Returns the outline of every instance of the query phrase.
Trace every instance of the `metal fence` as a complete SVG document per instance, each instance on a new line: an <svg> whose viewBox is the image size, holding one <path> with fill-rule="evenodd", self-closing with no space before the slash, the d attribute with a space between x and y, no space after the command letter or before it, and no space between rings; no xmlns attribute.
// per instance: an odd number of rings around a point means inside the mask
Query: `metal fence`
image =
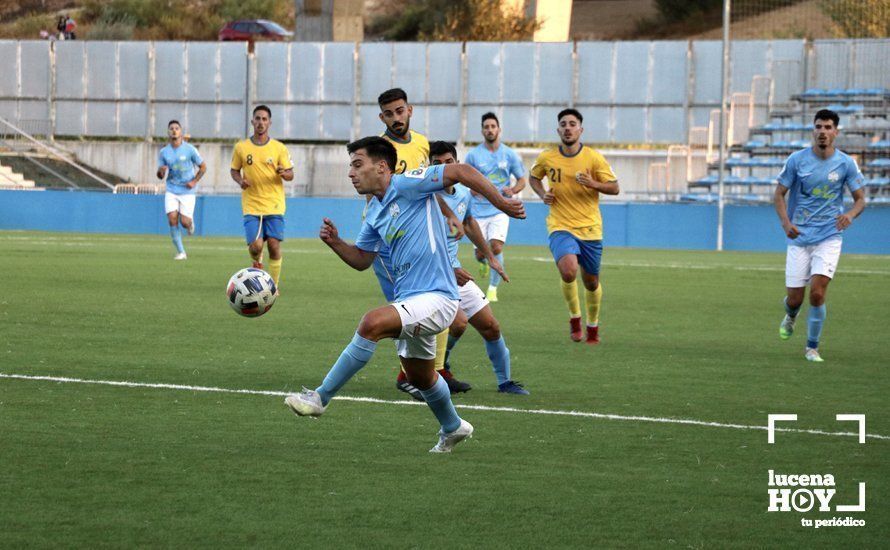
<svg viewBox="0 0 890 550"><path fill-rule="evenodd" d="M236 139L247 134L251 106L261 102L273 107L273 135L282 140L344 141L381 131L376 98L381 91L394 86L405 88L414 107L413 127L434 137L459 142L479 140L480 114L491 109L500 115L506 142L555 142L556 112L569 105L580 109L585 115L585 140L600 143L685 143L690 127L707 126L711 109L720 107L720 41L517 43L259 43L251 55L245 43L40 41L0 41L0 115L11 120L48 120L54 135L105 137L164 137L168 119L179 119L194 138ZM778 104L809 87L890 87L890 39L854 40L805 40L735 41L732 46L732 92L749 92L756 76L768 77L773 84L772 101Z"/></svg>

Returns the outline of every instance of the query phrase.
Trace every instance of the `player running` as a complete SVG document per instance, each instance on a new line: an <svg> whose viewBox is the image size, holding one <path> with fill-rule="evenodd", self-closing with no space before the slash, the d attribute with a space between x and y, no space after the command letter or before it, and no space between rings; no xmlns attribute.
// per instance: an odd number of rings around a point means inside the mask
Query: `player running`
<svg viewBox="0 0 890 550"><path fill-rule="evenodd" d="M511 367L510 352L501 333L499 324L493 313L488 300L467 271L463 269L458 258L459 238L449 235L447 246L451 263L457 281L460 298L460 308L454 321L449 328L445 362L446 370L451 370L448 360L454 347L466 329L468 323L474 327L484 339L487 354L492 364L498 385L498 391L502 393L525 395L530 393L511 378ZM444 190L442 194L451 209L464 225L466 235L477 246L477 250L489 263L491 269L508 283L509 279L489 246L479 225L475 219L475 203L468 188L460 184L456 184ZM458 163L456 148L443 140L431 143L431 165L450 165Z"/></svg>
<svg viewBox="0 0 890 550"><path fill-rule="evenodd" d="M293 181L293 164L287 148L280 142L271 138L268 133L271 126L271 111L265 104L255 107L251 123L255 132L251 137L236 144L233 154L230 172L232 178L242 189L242 207L245 236L254 267L263 269L263 250L265 242L269 253L268 271L278 288L282 264L281 243L284 239L286 202L283 181Z"/></svg>
<svg viewBox="0 0 890 550"><path fill-rule="evenodd" d="M378 96L379 118L386 128L382 136L394 146L397 152L396 174L402 174L408 171L426 167L429 156L429 143L426 137L410 128L413 107L409 104L406 92L398 87L385 91ZM390 302L394 300L392 271L388 246L384 243L379 251L373 269L386 299ZM444 377L452 393L467 391L470 386L454 377L450 370L445 369L445 354L447 342L447 331L437 336L436 370ZM452 232L462 236L463 232L462 225L445 203L441 196L437 195L436 200ZM397 389L407 393L417 400L422 400L421 394L408 380L404 370L400 369L396 382Z"/></svg>
<svg viewBox="0 0 890 550"><path fill-rule="evenodd" d="M810 285L808 320L808 330L805 357L808 361L823 362L818 348L826 313L825 296L838 264L842 242L842 233L865 208L865 192L863 188L863 176L854 159L833 146L838 133L839 116L831 110L824 109L817 112L814 119L813 146L790 154L777 179L778 184L774 194L774 205L784 231L787 236L785 316L780 325L779 336L786 341L793 333L796 319L803 302L806 285ZM845 213L843 203L844 187L849 189L854 199L853 207ZM791 192L787 204L785 197Z"/></svg>
<svg viewBox="0 0 890 550"><path fill-rule="evenodd" d="M170 228L172 242L176 250L175 260L186 260L187 256L182 240L180 225L186 229L189 235L193 235L195 231L194 213L196 200L196 186L206 172L206 164L195 147L184 140L181 124L176 120L171 120L167 125L169 143L159 151L157 175L158 179L166 178L165 211Z"/></svg>
<svg viewBox="0 0 890 550"><path fill-rule="evenodd" d="M367 137L349 144L350 162L349 176L358 193L373 196L355 244L348 244L340 238L334 223L325 217L319 236L348 266L363 271L372 265L382 242L389 244L393 269L395 303L374 309L364 315L353 338L317 389L290 395L284 401L294 413L303 416L321 416L336 393L371 359L380 339L396 338L400 359L409 380L420 392L440 424L439 441L429 452L439 453L450 452L455 445L472 434L474 426L459 417L452 403L448 386L434 368L435 336L450 325L458 310L459 296L446 245L446 225L443 217L435 210L435 193L460 181L488 198L511 216L520 218L526 216L521 202L501 197L493 186L478 172L466 165L445 165L409 171L402 175L394 175L397 159L395 148L382 137Z"/></svg>
<svg viewBox="0 0 890 550"><path fill-rule="evenodd" d="M506 197L512 197L519 193L528 183L528 174L519 155L511 148L501 143L501 130L497 116L492 111L482 115L482 135L485 140L467 153L465 161L486 176L500 191ZM509 217L496 209L483 197L473 196L473 215L500 264L504 266L503 248L506 242L509 226ZM489 301L498 302L497 289L501 278L497 271L490 270L487 261L477 247L476 258L480 266L480 276L490 278L486 295ZM517 181L511 186L511 176Z"/></svg>
<svg viewBox="0 0 890 550"><path fill-rule="evenodd" d="M599 204L600 194L617 195L620 191L617 179L605 158L592 148L584 146L580 140L583 133L583 117L577 110L570 108L559 112L557 131L561 141L561 146L541 152L531 170L530 186L550 208L547 223L550 249L562 279L562 291L570 313L570 338L579 343L584 337L581 326L581 312L576 280L580 263L582 282L586 290L587 324L586 343L599 344L599 314L603 291L599 279L603 235L602 220ZM550 188L545 190L542 180L548 178Z"/></svg>

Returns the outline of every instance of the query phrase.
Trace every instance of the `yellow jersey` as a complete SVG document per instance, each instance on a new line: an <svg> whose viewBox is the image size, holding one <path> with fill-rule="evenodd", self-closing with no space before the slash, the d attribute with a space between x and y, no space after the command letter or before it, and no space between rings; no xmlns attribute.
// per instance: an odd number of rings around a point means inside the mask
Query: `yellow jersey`
<svg viewBox="0 0 890 550"><path fill-rule="evenodd" d="M611 167L602 155L593 149L583 146L573 157L563 154L561 146L546 150L539 155L530 171L530 175L540 180L547 178L555 199L551 205L547 221L548 234L558 230L567 231L582 240L601 240L603 235L601 213L599 207L599 191L584 186L577 182L575 173L589 173L596 180L602 182L618 181Z"/></svg>
<svg viewBox="0 0 890 550"><path fill-rule="evenodd" d="M251 185L242 191L242 211L244 215L284 215L286 206L283 181L276 171L279 167L287 169L293 168L291 157L285 145L271 138L266 144L260 146L255 144L249 138L236 144L230 168L241 171Z"/></svg>
<svg viewBox="0 0 890 550"><path fill-rule="evenodd" d="M392 136L388 131L381 135L395 146L397 153L397 163L395 174L401 174L414 169L427 167L430 149L429 143L426 137L419 133L409 130L409 137L405 140L401 140Z"/></svg>

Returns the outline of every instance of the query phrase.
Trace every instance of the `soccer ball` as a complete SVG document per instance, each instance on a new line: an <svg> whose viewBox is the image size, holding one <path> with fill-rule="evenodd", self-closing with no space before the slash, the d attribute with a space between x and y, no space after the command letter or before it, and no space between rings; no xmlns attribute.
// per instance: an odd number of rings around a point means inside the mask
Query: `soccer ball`
<svg viewBox="0 0 890 550"><path fill-rule="evenodd" d="M228 282L226 293L229 305L239 314L246 317L258 317L270 310L276 299L276 286L271 276L265 271L254 268L246 268L240 270L233 275Z"/></svg>

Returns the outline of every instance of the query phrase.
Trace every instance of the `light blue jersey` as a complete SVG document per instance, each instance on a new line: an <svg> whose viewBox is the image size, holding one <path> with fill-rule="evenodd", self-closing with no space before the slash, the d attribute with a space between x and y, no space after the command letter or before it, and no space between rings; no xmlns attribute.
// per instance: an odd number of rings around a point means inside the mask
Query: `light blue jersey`
<svg viewBox="0 0 890 550"><path fill-rule="evenodd" d="M448 258L446 223L437 203L435 195L444 188L444 166L434 166L429 168L412 170L402 175L393 175L382 201L376 197L372 197L355 244L359 249L370 252L377 252L383 243L389 246L391 273L394 283L394 299L400 301L422 293L436 292L454 300L459 299L455 277Z"/></svg>
<svg viewBox="0 0 890 550"><path fill-rule="evenodd" d="M861 188L863 184L863 176L854 160L838 149L830 159L821 160L810 147L791 154L777 179L778 183L789 189L789 198L787 202L787 212L792 224L799 228L800 234L796 239L788 239L788 243L799 246L806 246L818 243L835 236L839 237L842 232L836 228L836 217L844 213L843 196L845 186L852 192Z"/></svg>
<svg viewBox="0 0 890 550"><path fill-rule="evenodd" d="M168 168L166 183L166 191L177 194L192 194L196 192L195 188L188 188L186 184L193 179L199 166L203 163L203 160L195 147L186 142L182 142L180 146L175 148L170 143L160 150L158 160L158 168L164 166Z"/></svg>
<svg viewBox="0 0 890 550"><path fill-rule="evenodd" d="M472 204L472 196L470 190L461 184L457 184L452 187L454 193L450 195L447 191L441 193L442 198L458 219L462 222L468 216L475 217ZM452 268L460 268L461 264L457 256L460 240L449 234L447 243L448 253Z"/></svg>
<svg viewBox="0 0 890 550"><path fill-rule="evenodd" d="M511 185L511 175L518 179L528 175L519 155L508 146L501 144L495 152L488 151L484 143L474 147L467 155L464 161L479 171L496 187L500 190ZM485 218L494 216L502 212L481 196L473 196L474 218Z"/></svg>

